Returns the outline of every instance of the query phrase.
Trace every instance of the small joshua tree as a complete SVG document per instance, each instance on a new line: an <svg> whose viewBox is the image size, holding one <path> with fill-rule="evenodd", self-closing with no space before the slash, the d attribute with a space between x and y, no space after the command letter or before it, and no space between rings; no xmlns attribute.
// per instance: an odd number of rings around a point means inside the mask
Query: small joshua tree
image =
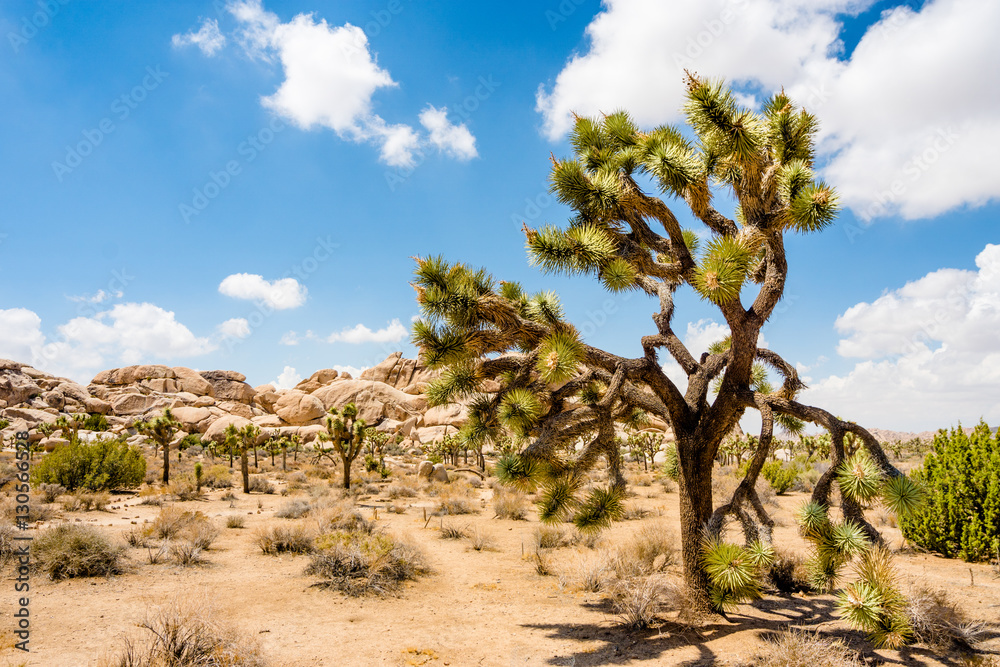
<svg viewBox="0 0 1000 667"><path fill-rule="evenodd" d="M249 494L250 492L248 450L255 447L261 431L257 425L250 423L238 429L232 424L226 427L224 433L227 444L230 448L230 452L239 451L243 486L243 492Z"/></svg>
<svg viewBox="0 0 1000 667"><path fill-rule="evenodd" d="M70 442L75 443L79 440L78 432L83 425L87 418L87 414L76 413L69 415L62 415L56 419L55 426L60 429Z"/></svg>
<svg viewBox="0 0 1000 667"><path fill-rule="evenodd" d="M326 431L319 434L319 440L324 443L330 443L340 458L343 465L343 489L350 489L351 475L351 467L354 461L361 452L366 436L366 424L365 420L357 418L358 410L354 403L349 403L339 411L332 407L324 421Z"/></svg>
<svg viewBox="0 0 1000 667"><path fill-rule="evenodd" d="M163 460L163 472L162 481L164 485L169 483L170 453L170 444L181 425L176 419L169 408L165 408L162 414L150 420L137 422L135 426L138 432L148 436L156 446L162 448Z"/></svg>

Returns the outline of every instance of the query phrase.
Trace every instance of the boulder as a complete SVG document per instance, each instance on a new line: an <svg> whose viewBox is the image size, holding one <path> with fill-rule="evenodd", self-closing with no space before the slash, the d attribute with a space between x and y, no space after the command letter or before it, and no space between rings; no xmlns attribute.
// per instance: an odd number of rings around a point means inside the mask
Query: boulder
<svg viewBox="0 0 1000 667"><path fill-rule="evenodd" d="M434 467L434 463L430 461L423 461L418 465L417 472L418 478L429 478L433 471Z"/></svg>
<svg viewBox="0 0 1000 667"><path fill-rule="evenodd" d="M410 432L409 437L414 441L423 444L429 443L443 439L446 435L450 434L454 435L458 430L446 425L438 426L415 428Z"/></svg>
<svg viewBox="0 0 1000 667"><path fill-rule="evenodd" d="M447 483L450 482L448 472L444 465L440 463L437 464L434 464L433 468L429 476L429 480Z"/></svg>
<svg viewBox="0 0 1000 667"><path fill-rule="evenodd" d="M181 423L183 429L191 433L204 433L211 424L216 418L206 407L200 407L183 406L172 409L173 416Z"/></svg>
<svg viewBox="0 0 1000 667"><path fill-rule="evenodd" d="M249 419L236 415L226 415L214 420L204 433L204 439L210 440L217 443L221 443L225 441L225 430L230 425L234 425L237 429L241 429L247 424L251 423Z"/></svg>
<svg viewBox="0 0 1000 667"><path fill-rule="evenodd" d="M248 419L252 419L255 415L253 411L249 405L233 401L223 401L216 404L217 407L226 413L242 416Z"/></svg>
<svg viewBox="0 0 1000 667"><path fill-rule="evenodd" d="M292 425L303 425L308 424L322 417L326 412L324 404L316 397L298 390L291 390L280 396L274 405L275 413L285 422Z"/></svg>
<svg viewBox="0 0 1000 667"><path fill-rule="evenodd" d="M4 411L4 417L12 422L18 419L23 420L26 424L26 428L35 428L39 423L43 423L55 424L57 417L49 412L30 408L18 408L6 408Z"/></svg>
<svg viewBox="0 0 1000 667"><path fill-rule="evenodd" d="M141 380L138 384L153 391L161 393L175 393L179 391L179 387L177 381L173 378L154 378Z"/></svg>
<svg viewBox="0 0 1000 667"><path fill-rule="evenodd" d="M64 395L68 399L70 399L82 405L86 405L88 399L92 398L85 388L77 383L69 382L59 382L55 389Z"/></svg>
<svg viewBox="0 0 1000 667"><path fill-rule="evenodd" d="M259 406L267 412L273 412L275 403L280 396L271 384L259 386L255 388L254 404Z"/></svg>
<svg viewBox="0 0 1000 667"><path fill-rule="evenodd" d="M250 420L259 427L263 429L265 428L272 429L281 427L286 425L282 421L277 415L271 414L255 416Z"/></svg>
<svg viewBox="0 0 1000 667"><path fill-rule="evenodd" d="M214 397L221 401L225 400L238 402L250 405L255 395L253 388L245 382L245 375L234 371L215 370L201 372L200 375L212 385Z"/></svg>
<svg viewBox="0 0 1000 667"><path fill-rule="evenodd" d="M49 437L41 439L40 444L46 452L52 452L58 448L69 444L69 440L61 437Z"/></svg>
<svg viewBox="0 0 1000 667"><path fill-rule="evenodd" d="M310 379L307 379L300 382L296 385L294 389L306 393L311 393L316 390L323 386L322 384Z"/></svg>
<svg viewBox="0 0 1000 667"><path fill-rule="evenodd" d="M0 373L0 399L5 400L8 405L16 405L25 402L42 393L42 389L28 376L19 369L2 369Z"/></svg>
<svg viewBox="0 0 1000 667"><path fill-rule="evenodd" d="M337 379L340 375L339 371L332 369L321 369L313 373L308 379L308 380L316 382L321 385L324 385Z"/></svg>
<svg viewBox="0 0 1000 667"><path fill-rule="evenodd" d="M213 385L196 371L186 367L173 367L173 370L176 375L176 381L181 391L185 391L198 396L214 396L214 390Z"/></svg>
<svg viewBox="0 0 1000 667"><path fill-rule="evenodd" d="M50 407L61 411L66 405L66 397L60 392L56 390L45 391L41 396L42 400Z"/></svg>
<svg viewBox="0 0 1000 667"><path fill-rule="evenodd" d="M134 384L139 383L144 380L175 378L176 374L173 369L164 365L136 365L121 368L106 370L99 373L92 379L91 384L116 386Z"/></svg>
<svg viewBox="0 0 1000 667"><path fill-rule="evenodd" d="M466 406L459 404L447 404L429 408L423 415L424 426L428 427L449 425L458 428L468 420L468 410Z"/></svg>
<svg viewBox="0 0 1000 667"><path fill-rule="evenodd" d="M402 358L402 352L394 352L383 361L374 367L367 369L360 374L359 379L382 382L400 390L412 384L419 382L429 382L437 377L440 373L426 368L420 361Z"/></svg>
<svg viewBox="0 0 1000 667"><path fill-rule="evenodd" d="M111 401L111 408L114 413L118 415L136 415L170 406L172 401L164 397L160 397L138 393L126 392L113 397Z"/></svg>
<svg viewBox="0 0 1000 667"><path fill-rule="evenodd" d="M208 396L199 396L191 405L194 407L211 407L215 406L215 401L212 397Z"/></svg>
<svg viewBox="0 0 1000 667"><path fill-rule="evenodd" d="M381 382L366 380L345 380L339 379L313 392L312 396L320 400L327 411L332 407L340 408L353 401L359 410L359 417L372 424L386 418L402 421L422 413L427 407L426 397L409 395Z"/></svg>

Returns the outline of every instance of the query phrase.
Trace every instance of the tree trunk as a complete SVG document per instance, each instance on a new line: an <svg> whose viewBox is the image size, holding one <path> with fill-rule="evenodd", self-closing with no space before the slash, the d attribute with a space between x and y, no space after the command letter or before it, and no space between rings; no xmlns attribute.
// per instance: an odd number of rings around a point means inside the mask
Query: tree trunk
<svg viewBox="0 0 1000 667"><path fill-rule="evenodd" d="M162 480L165 485L169 483L169 470L170 466L169 449L169 442L165 442L162 444L163 452L163 473Z"/></svg>
<svg viewBox="0 0 1000 667"><path fill-rule="evenodd" d="M246 449L243 449L241 453L241 469L244 493L250 494L249 485L248 455Z"/></svg>
<svg viewBox="0 0 1000 667"><path fill-rule="evenodd" d="M275 463L275 451L272 449L270 453L271 455L272 464L272 468L274 467Z"/></svg>
<svg viewBox="0 0 1000 667"><path fill-rule="evenodd" d="M229 452L229 466L231 470L234 466L234 457L232 449L230 449Z"/></svg>
<svg viewBox="0 0 1000 667"><path fill-rule="evenodd" d="M681 472L679 480L679 490L682 558L685 581L697 599L708 608L710 583L701 563L702 529L712 516L712 471L714 460L706 464L701 461L684 459L689 458L680 454L683 449L678 440Z"/></svg>
<svg viewBox="0 0 1000 667"><path fill-rule="evenodd" d="M283 472L287 472L287 449L283 449L282 452L282 468Z"/></svg>
<svg viewBox="0 0 1000 667"><path fill-rule="evenodd" d="M343 487L346 491L350 489L351 473L351 463L346 457L342 457L343 465L344 469L343 474Z"/></svg>
<svg viewBox="0 0 1000 667"><path fill-rule="evenodd" d="M254 445L254 467L257 468L259 467L258 460L258 454L256 445Z"/></svg>

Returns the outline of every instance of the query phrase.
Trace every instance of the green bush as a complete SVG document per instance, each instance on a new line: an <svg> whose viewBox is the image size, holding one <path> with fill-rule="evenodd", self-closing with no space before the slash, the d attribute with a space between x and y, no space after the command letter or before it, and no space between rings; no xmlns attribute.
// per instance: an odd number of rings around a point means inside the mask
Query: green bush
<svg viewBox="0 0 1000 667"><path fill-rule="evenodd" d="M76 442L66 445L46 455L31 470L31 480L36 486L43 483L60 484L70 491L82 488L94 491L135 488L142 484L146 471L146 462L140 450L121 439L99 439L92 443Z"/></svg>
<svg viewBox="0 0 1000 667"><path fill-rule="evenodd" d="M105 416L97 413L94 413L89 415L83 423L81 428L84 430L97 431L103 432L108 430L109 426Z"/></svg>
<svg viewBox="0 0 1000 667"><path fill-rule="evenodd" d="M668 444L663 449L665 457L661 472L663 476L675 482L679 481L680 475L680 469L679 460L675 444Z"/></svg>
<svg viewBox="0 0 1000 667"><path fill-rule="evenodd" d="M905 537L916 545L949 557L959 557L968 562L988 561L1000 548L1000 435L991 435L989 427L981 422L969 436L959 428L950 431L942 430L935 436L932 450L926 457L922 467L912 473L913 479L925 489L925 502L910 515L900 517L900 527Z"/></svg>
<svg viewBox="0 0 1000 667"><path fill-rule="evenodd" d="M780 461L769 461L762 466L761 474L768 482L777 494L783 494L794 485L798 478L799 472L796 466L786 466Z"/></svg>

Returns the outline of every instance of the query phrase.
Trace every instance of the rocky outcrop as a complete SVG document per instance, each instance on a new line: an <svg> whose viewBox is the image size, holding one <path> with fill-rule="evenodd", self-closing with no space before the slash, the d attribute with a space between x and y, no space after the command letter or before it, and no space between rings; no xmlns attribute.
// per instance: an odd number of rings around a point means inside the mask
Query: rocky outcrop
<svg viewBox="0 0 1000 667"><path fill-rule="evenodd" d="M309 424L319 419L325 414L326 410L323 402L317 397L298 390L290 390L279 397L274 404L274 411L279 418L288 424L295 425L304 425Z"/></svg>
<svg viewBox="0 0 1000 667"><path fill-rule="evenodd" d="M401 352L395 352L377 365L362 372L359 377L360 380L368 380L386 384L408 394L416 394L423 393L423 387L438 376L439 372L430 370L418 360L404 359Z"/></svg>
<svg viewBox="0 0 1000 667"><path fill-rule="evenodd" d="M234 401L250 405L255 395L254 389L245 382L246 378L243 374L233 371L215 370L201 372L200 376L206 380L213 386L215 399Z"/></svg>
<svg viewBox="0 0 1000 667"><path fill-rule="evenodd" d="M333 407L340 408L352 401L359 409L358 415L371 425L386 419L403 421L412 416L421 415L427 408L427 399L422 396L409 395L385 383L366 379L350 380L339 379L313 392L311 396L320 400L327 411Z"/></svg>

